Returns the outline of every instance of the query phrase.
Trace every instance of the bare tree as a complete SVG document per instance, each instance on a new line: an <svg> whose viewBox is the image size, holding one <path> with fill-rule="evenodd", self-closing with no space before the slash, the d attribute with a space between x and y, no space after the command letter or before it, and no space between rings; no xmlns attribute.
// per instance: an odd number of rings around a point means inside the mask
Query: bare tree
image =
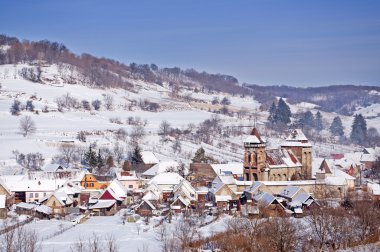
<svg viewBox="0 0 380 252"><path fill-rule="evenodd" d="M118 252L119 250L117 242L115 238L112 234L110 234L106 236L106 239L105 250L103 251L108 252Z"/></svg>
<svg viewBox="0 0 380 252"><path fill-rule="evenodd" d="M2 230L9 230L0 237L2 242L0 246L1 250L9 252L17 251L21 251L36 252L40 250L40 246L38 245L39 241L36 231L27 229L22 225L18 225L15 227L10 226L8 222L4 222L3 227L5 228Z"/></svg>
<svg viewBox="0 0 380 252"><path fill-rule="evenodd" d="M171 130L171 126L169 122L165 120L164 121L163 120L159 126L158 134L160 135L167 136L169 135Z"/></svg>
<svg viewBox="0 0 380 252"><path fill-rule="evenodd" d="M70 247L71 252L87 252L87 245L85 241L84 241L82 237L78 237L80 238Z"/></svg>
<svg viewBox="0 0 380 252"><path fill-rule="evenodd" d="M146 133L144 127L140 125L134 125L130 134L131 139L132 143L133 144L137 144L142 140Z"/></svg>
<svg viewBox="0 0 380 252"><path fill-rule="evenodd" d="M118 144L120 143L118 142L117 141L112 150L113 154L114 157L117 163L120 164L120 163L123 158L124 148Z"/></svg>
<svg viewBox="0 0 380 252"><path fill-rule="evenodd" d="M32 134L36 132L36 127L34 122L31 117L32 116L24 116L24 117L20 119L19 126L19 128L24 137L26 137L28 135Z"/></svg>
<svg viewBox="0 0 380 252"><path fill-rule="evenodd" d="M89 241L89 251L94 252L102 252L103 250L102 245L100 239L100 237L95 233L93 233L93 234Z"/></svg>
<svg viewBox="0 0 380 252"><path fill-rule="evenodd" d="M292 220L288 218L275 218L271 219L268 219L260 225L261 242L268 248L272 248L268 251L277 251L279 252L294 251L299 243L301 237L301 233L299 231L299 226L296 226Z"/></svg>
<svg viewBox="0 0 380 252"><path fill-rule="evenodd" d="M112 110L114 105L114 99L112 95L108 94L106 95L104 95L103 102L104 100L104 105L107 110Z"/></svg>
<svg viewBox="0 0 380 252"><path fill-rule="evenodd" d="M63 144L59 146L60 159L62 163L62 165L64 165L67 167L74 161L78 159L77 154L77 148L72 144Z"/></svg>

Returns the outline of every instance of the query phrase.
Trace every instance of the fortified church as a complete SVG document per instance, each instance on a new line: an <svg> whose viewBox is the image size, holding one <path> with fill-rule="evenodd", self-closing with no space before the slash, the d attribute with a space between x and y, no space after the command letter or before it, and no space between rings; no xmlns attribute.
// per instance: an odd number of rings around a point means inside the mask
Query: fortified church
<svg viewBox="0 0 380 252"><path fill-rule="evenodd" d="M266 140L261 136L255 127L244 142L245 155L244 156L244 181L278 181L301 180L308 180L312 178L312 146L306 137L300 129L294 129L279 149L266 149Z"/></svg>

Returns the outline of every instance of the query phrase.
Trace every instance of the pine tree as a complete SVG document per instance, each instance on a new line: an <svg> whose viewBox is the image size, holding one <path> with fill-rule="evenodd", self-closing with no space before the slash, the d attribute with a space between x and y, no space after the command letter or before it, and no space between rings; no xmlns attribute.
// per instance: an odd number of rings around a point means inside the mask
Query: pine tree
<svg viewBox="0 0 380 252"><path fill-rule="evenodd" d="M99 169L103 167L104 165L104 161L100 153L100 149L99 148L98 154L96 159L97 163L97 166Z"/></svg>
<svg viewBox="0 0 380 252"><path fill-rule="evenodd" d="M352 129L350 137L353 143L358 144L364 144L367 139L367 126L364 117L360 114L357 115L356 114L352 125Z"/></svg>
<svg viewBox="0 0 380 252"><path fill-rule="evenodd" d="M33 102L32 100L28 100L26 104L26 105L25 109L30 111L34 111L34 107Z"/></svg>
<svg viewBox="0 0 380 252"><path fill-rule="evenodd" d="M134 149L131 155L131 160L132 164L139 164L143 163L143 161L140 147L137 144L134 148Z"/></svg>
<svg viewBox="0 0 380 252"><path fill-rule="evenodd" d="M277 108L275 102L273 102L269 110L268 122L271 124L272 127L276 122L277 120Z"/></svg>
<svg viewBox="0 0 380 252"><path fill-rule="evenodd" d="M11 106L10 111L12 115L19 115L19 114L21 110L21 102L17 100L14 100L14 102Z"/></svg>
<svg viewBox="0 0 380 252"><path fill-rule="evenodd" d="M192 160L193 163L205 163L207 160L205 153L205 151L202 147L198 149L195 154L193 159Z"/></svg>
<svg viewBox="0 0 380 252"><path fill-rule="evenodd" d="M307 111L302 115L301 120L301 124L303 129L307 131L311 129L312 127L313 129L314 123L314 115L309 111Z"/></svg>
<svg viewBox="0 0 380 252"><path fill-rule="evenodd" d="M89 148L89 151L85 153L85 157L84 158L85 164L89 166L90 168L94 168L97 167L97 157L95 152L93 151L91 145Z"/></svg>
<svg viewBox="0 0 380 252"><path fill-rule="evenodd" d="M314 124L315 129L319 131L323 130L323 123L322 116L320 112L321 111L318 111L315 117Z"/></svg>
<svg viewBox="0 0 380 252"><path fill-rule="evenodd" d="M282 123L287 124L291 122L290 117L291 119L291 112L289 107L281 97L278 103L277 110L277 111L276 115L278 119L278 122Z"/></svg>
<svg viewBox="0 0 380 252"><path fill-rule="evenodd" d="M336 116L333 120L333 121L330 127L330 131L333 136L338 136L340 137L344 135L344 129L342 123L342 122L339 116Z"/></svg>

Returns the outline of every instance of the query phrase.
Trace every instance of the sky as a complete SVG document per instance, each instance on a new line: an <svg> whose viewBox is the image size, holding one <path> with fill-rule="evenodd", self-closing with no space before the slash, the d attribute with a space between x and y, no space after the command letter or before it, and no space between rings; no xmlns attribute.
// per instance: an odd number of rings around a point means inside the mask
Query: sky
<svg viewBox="0 0 380 252"><path fill-rule="evenodd" d="M110 1L90 0L86 1L74 0L57 1L45 0L24 1L16 0L2 0L0 4L0 33L28 40L40 40L45 39L62 43L75 53L89 53L97 56L115 59L125 63L156 64L160 67L170 67L193 68L200 71L233 75L242 83L266 85L316 86L348 84L380 86L380 0L320 0L316 1L294 0L217 0L213 1L199 0L150 0Z"/></svg>

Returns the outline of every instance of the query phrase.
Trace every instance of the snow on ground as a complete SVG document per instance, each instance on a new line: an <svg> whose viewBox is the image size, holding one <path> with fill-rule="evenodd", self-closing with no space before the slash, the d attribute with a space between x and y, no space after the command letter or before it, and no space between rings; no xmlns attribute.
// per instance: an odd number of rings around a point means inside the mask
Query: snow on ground
<svg viewBox="0 0 380 252"><path fill-rule="evenodd" d="M162 251L160 242L157 238L157 232L153 226L158 223L159 218L151 218L147 226L143 220L140 220L135 223L123 223L121 218L118 214L114 216L94 216L82 224L78 224L67 231L52 238L44 239L40 243L42 251L46 251L65 252L70 250L80 238L86 242L95 234L100 238L100 242L105 244L107 240L106 238L112 235L116 241L120 251L138 252L140 248L140 252L143 247L147 247L150 252ZM63 222L56 220L41 220L26 225L27 228L37 231L40 237L47 237L60 229L62 224L65 226L72 224L68 222ZM208 236L213 233L220 232L225 230L225 217L223 217L209 225L198 229L203 235ZM176 223L182 219L175 215L171 224L165 223L168 227L173 229ZM136 227L139 226L140 230Z"/></svg>

